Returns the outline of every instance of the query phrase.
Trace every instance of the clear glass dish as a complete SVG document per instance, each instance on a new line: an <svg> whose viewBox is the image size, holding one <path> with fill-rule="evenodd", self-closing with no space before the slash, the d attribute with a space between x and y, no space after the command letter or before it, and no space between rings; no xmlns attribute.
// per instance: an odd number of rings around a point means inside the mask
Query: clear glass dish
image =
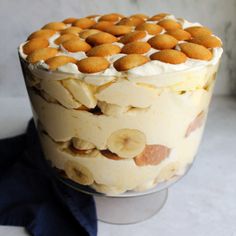
<svg viewBox="0 0 236 236"><path fill-rule="evenodd" d="M39 135L45 156L55 171L55 175L66 184L77 190L94 196L97 206L98 218L102 221L121 224L138 222L147 218L159 211L166 201L168 187L186 174L192 164L198 148L202 135L214 86L218 65L204 66L186 71L154 76L133 76L126 73L119 77L98 75L82 75L48 71L29 66L27 62L20 58L23 73L32 108L34 119ZM127 213L125 218L123 214L124 209Z"/></svg>

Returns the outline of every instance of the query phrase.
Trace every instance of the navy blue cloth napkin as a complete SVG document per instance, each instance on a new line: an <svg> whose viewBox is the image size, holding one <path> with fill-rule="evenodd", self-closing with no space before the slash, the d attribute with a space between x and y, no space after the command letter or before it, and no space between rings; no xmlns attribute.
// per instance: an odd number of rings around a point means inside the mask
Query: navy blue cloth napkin
<svg viewBox="0 0 236 236"><path fill-rule="evenodd" d="M26 134L20 135L16 137L0 140L0 224L5 225L24 226L31 235L40 236L71 236L86 235L93 236L97 235L97 226L96 211L94 201L92 197L79 192L68 187L59 181L54 177L51 169L46 162L43 157L35 127L32 119L28 126Z"/></svg>

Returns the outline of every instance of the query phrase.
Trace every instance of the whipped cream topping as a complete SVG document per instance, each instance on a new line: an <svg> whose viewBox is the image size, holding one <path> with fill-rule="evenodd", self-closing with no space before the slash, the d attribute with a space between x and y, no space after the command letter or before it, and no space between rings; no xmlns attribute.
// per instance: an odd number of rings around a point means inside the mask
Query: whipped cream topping
<svg viewBox="0 0 236 236"><path fill-rule="evenodd" d="M116 70L113 66L113 62L126 55L127 54L117 54L106 58L110 63L110 67L103 71L98 73L88 74L81 73L78 68L75 64L71 63L66 64L57 68L58 72L73 74L76 78L85 78L93 84L100 85L104 83L108 82L114 79L114 77L125 76L151 76L174 72L194 70L202 69L203 66L216 65L219 61L224 50L220 47L221 48L213 48L212 51L213 56L211 60L207 61L200 60L188 58L184 63L178 64L170 64L155 60L150 61L140 66L136 67L124 72L120 72ZM78 60L80 60L87 57L84 52L80 52L72 53L64 49L62 45L58 46L54 42L60 35L58 32L49 38L49 46L55 48L59 48L59 46L61 51L56 55L64 55L72 57ZM181 18L177 18L173 15L168 15L162 19L171 19L181 24L183 29L194 26L202 26L198 23L193 23ZM31 70L34 72L40 70L35 73L39 74L41 69L48 70L48 66L43 60L33 65L30 65ZM22 58L26 59L27 55L23 51L23 47L26 41L19 46L19 52ZM144 55L148 56L160 50L152 48ZM146 31L146 36L138 41L146 41L154 35L149 35ZM122 47L124 44L116 42L112 44ZM97 81L97 77L98 75L102 77L108 77ZM145 21L148 23L156 23L159 21ZM64 76L58 76L58 79L65 78L65 74ZM177 44L175 49L180 50ZM161 33L162 34L166 32L164 29ZM68 24L67 26L69 27L72 25ZM98 17L94 19L97 21Z"/></svg>

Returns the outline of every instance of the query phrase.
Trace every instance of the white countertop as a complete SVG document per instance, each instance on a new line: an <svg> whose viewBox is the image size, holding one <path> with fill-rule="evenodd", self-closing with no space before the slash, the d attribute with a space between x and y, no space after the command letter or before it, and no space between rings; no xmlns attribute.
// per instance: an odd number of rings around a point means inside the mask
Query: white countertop
<svg viewBox="0 0 236 236"><path fill-rule="evenodd" d="M111 225L99 222L98 225L99 236L126 236L130 235L141 236L179 236L236 236L236 99L219 96L213 98L213 102L211 107L204 137L198 155L197 159L187 176L169 189L169 197L165 206L157 215L141 223L130 225ZM27 98L0 98L0 138L11 136L22 133L25 129L27 122L31 116L31 111ZM0 226L0 236L20 236L27 235L23 227L16 227Z"/></svg>

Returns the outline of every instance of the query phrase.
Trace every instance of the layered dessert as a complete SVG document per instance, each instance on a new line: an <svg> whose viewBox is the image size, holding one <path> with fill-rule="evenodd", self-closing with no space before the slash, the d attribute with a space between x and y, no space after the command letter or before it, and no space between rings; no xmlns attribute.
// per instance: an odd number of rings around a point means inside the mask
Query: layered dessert
<svg viewBox="0 0 236 236"><path fill-rule="evenodd" d="M222 42L209 28L166 13L161 13L151 17L141 14L126 16L115 13L89 16L82 18L68 18L60 22L51 22L29 35L26 41L19 46L19 53L26 84L45 157L49 160L52 166L60 171L67 178L81 185L85 185L107 195L115 195L130 191L143 191L170 183L184 175L195 157L202 134L215 81L216 74L222 53Z"/></svg>

